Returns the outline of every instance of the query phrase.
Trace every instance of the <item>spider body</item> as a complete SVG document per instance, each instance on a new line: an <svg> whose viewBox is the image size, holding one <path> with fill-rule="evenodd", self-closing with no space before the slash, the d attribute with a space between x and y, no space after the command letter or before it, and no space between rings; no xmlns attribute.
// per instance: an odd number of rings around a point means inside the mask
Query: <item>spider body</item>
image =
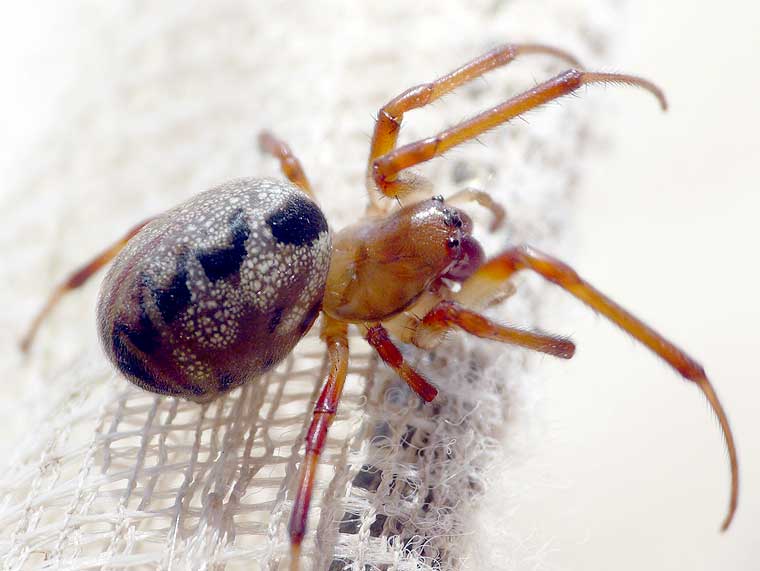
<svg viewBox="0 0 760 571"><path fill-rule="evenodd" d="M288 530L291 542L291 569L297 569L308 518L317 466L346 381L349 357L348 325L356 326L383 362L394 370L425 403L435 399L438 390L405 361L393 338L424 348L434 347L452 329L564 358L573 356L575 345L565 338L498 324L477 311L515 291L510 278L520 271L531 271L562 288L640 342L705 395L720 424L728 452L731 471L731 494L722 529L728 528L738 504L738 458L728 418L702 366L684 351L580 277L570 266L527 245L510 246L487 259L471 234L472 222L456 205L475 201L493 212L492 230L504 219L504 210L484 192L466 189L446 198L430 197L430 186L407 170L522 114L590 84L617 83L646 89L666 108L665 96L655 84L636 76L569 70L436 135L398 147L397 141L404 113L427 104L525 53L543 53L578 66L577 60L560 49L534 44L500 46L432 82L410 88L388 102L378 113L365 172L369 202L364 217L335 235L331 246L329 232L302 167L287 145L265 131L259 139L263 151L277 158L289 183L240 178L199 195L176 208L140 224L57 287L21 342L26 350L41 321L64 294L80 286L101 267L119 255L103 286L97 314L105 352L126 377L148 390L204 402L270 369L288 353L322 312L321 337L326 347L329 372L314 407L299 469Z"/></svg>
<svg viewBox="0 0 760 571"><path fill-rule="evenodd" d="M108 357L126 378L149 391L205 402L258 376L279 363L310 328L319 313L329 264L330 238L327 224L319 208L291 182L243 177L204 192L150 221L132 238L116 258L103 283L97 308L100 339Z"/></svg>

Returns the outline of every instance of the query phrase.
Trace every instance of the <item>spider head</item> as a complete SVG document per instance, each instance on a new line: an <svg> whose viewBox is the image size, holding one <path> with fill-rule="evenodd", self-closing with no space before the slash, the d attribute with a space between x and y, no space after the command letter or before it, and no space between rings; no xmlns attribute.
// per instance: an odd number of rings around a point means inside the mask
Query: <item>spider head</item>
<svg viewBox="0 0 760 571"><path fill-rule="evenodd" d="M412 219L417 221L418 230L415 234L421 238L427 238L431 241L427 247L431 253L435 250L443 261L438 277L460 282L468 278L482 262L484 255L482 248L471 234L473 226L472 221L468 215L459 209L445 204L442 197L438 196L431 199L421 202L413 207L416 211Z"/></svg>

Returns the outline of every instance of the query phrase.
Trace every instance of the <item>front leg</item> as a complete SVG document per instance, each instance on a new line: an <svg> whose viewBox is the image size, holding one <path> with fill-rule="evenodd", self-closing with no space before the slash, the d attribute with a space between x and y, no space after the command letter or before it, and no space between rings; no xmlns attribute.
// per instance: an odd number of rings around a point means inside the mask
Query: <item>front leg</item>
<svg viewBox="0 0 760 571"><path fill-rule="evenodd" d="M518 271L529 269L564 289L615 324L645 345L687 380L695 383L705 396L718 419L723 433L729 455L731 472L731 488L729 508L721 527L724 532L731 523L737 506L739 482L737 455L734 440L726 414L702 366L681 349L584 280L568 265L529 246L523 245L506 250L485 263L464 283L459 294L466 298L473 292L496 289Z"/></svg>
<svg viewBox="0 0 760 571"><path fill-rule="evenodd" d="M379 110L373 133L367 170L368 185L370 203L374 208L381 209L371 181L373 174L373 160L389 153L395 149L402 122L405 113L429 105L455 89L479 78L490 71L507 65L521 55L528 54L540 54L549 55L564 61L572 66L580 66L578 60L566 51L554 47L537 44L507 44L498 47L470 61L453 71L429 83L422 84L408 89L390 101ZM379 191L384 192L384 188L380 186Z"/></svg>

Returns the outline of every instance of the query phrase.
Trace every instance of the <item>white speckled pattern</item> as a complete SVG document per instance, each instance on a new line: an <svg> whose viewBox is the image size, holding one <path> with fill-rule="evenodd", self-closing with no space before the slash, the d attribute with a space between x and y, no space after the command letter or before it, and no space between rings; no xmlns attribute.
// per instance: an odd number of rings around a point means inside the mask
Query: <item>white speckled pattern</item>
<svg viewBox="0 0 760 571"><path fill-rule="evenodd" d="M325 219L317 207L290 182L240 177L198 195L155 219L130 241L114 263L103 284L98 310L101 340L110 359L129 379L148 390L206 401L271 368L285 357L312 324L322 300L330 257L330 238Z"/></svg>

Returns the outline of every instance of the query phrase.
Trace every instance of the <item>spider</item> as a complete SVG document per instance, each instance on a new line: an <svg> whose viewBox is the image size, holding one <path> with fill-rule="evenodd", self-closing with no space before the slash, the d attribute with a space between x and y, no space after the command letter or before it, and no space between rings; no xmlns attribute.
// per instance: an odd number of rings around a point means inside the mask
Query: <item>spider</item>
<svg viewBox="0 0 760 571"><path fill-rule="evenodd" d="M150 391L206 402L256 377L282 360L322 314L321 333L329 364L327 379L313 408L289 526L292 570L298 568L317 467L340 400L349 365L348 326L357 326L371 347L426 403L436 398L437 389L405 361L394 339L425 349L436 347L450 330L461 330L469 334L569 359L576 348L569 339L498 324L477 311L513 293L512 275L528 269L553 282L633 336L703 392L719 421L730 458L731 488L729 507L721 528L728 529L738 502L738 462L729 421L703 368L686 353L581 278L570 266L527 245L512 246L488 259L472 234L472 220L457 205L475 201L493 212L493 228L500 224L505 212L487 193L465 189L447 198L432 195L431 184L407 170L535 108L590 84L615 83L642 88L655 96L664 110L667 106L663 92L649 80L629 75L583 71L572 54L541 44L509 44L491 50L438 79L403 91L379 110L372 138L366 174L368 205L363 219L331 236L306 175L288 145L267 131L259 136L260 149L277 159L288 182L253 178L235 179L198 195L171 210L142 222L59 285L32 323L21 345L26 352L41 323L64 294L83 285L95 272L116 258L102 285L98 305L98 328L106 355L127 379ZM434 136L397 147L397 140L404 114L427 104L523 54L543 54L558 58L574 67L543 83Z"/></svg>

